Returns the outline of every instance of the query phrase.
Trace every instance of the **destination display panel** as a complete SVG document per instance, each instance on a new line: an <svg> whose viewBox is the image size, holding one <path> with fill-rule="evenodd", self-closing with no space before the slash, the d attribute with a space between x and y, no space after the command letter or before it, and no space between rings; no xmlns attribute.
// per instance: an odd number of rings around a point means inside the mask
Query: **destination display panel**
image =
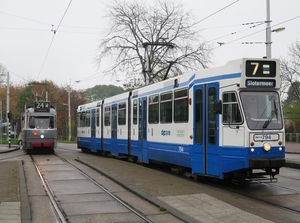
<svg viewBox="0 0 300 223"><path fill-rule="evenodd" d="M241 79L241 87L244 88L279 88L280 86L280 77L279 64L278 60L271 60L263 59L259 60L255 59L245 59L244 62L243 67L244 65L243 73Z"/></svg>

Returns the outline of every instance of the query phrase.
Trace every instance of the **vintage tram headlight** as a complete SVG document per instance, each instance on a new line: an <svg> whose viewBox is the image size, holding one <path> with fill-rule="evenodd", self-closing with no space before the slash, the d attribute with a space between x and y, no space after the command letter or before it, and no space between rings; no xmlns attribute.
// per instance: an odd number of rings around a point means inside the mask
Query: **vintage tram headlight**
<svg viewBox="0 0 300 223"><path fill-rule="evenodd" d="M266 143L263 145L263 149L267 152L271 150L271 146L270 143Z"/></svg>
<svg viewBox="0 0 300 223"><path fill-rule="evenodd" d="M44 137L44 135L39 136L43 139Z"/></svg>

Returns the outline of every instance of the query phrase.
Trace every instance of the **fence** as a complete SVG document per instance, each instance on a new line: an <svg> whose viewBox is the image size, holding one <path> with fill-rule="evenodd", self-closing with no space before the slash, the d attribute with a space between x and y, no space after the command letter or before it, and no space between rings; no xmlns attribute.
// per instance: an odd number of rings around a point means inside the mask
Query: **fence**
<svg viewBox="0 0 300 223"><path fill-rule="evenodd" d="M57 134L59 142L60 141L68 141L69 135L69 131L68 126L65 126L61 128L58 128L58 134ZM77 127L72 127L71 130L71 141L76 141L77 139Z"/></svg>
<svg viewBox="0 0 300 223"><path fill-rule="evenodd" d="M298 142L296 143L300 142L300 133L285 133L286 137L286 142Z"/></svg>

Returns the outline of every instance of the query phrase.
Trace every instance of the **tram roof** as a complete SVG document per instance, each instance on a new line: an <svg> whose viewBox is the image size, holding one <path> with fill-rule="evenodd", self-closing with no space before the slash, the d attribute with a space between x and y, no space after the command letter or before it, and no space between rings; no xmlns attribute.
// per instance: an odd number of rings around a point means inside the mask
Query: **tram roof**
<svg viewBox="0 0 300 223"><path fill-rule="evenodd" d="M186 88L191 88L195 84L207 83L224 80L232 80L236 78L241 78L242 73L245 66L245 61L249 60L256 61L267 61L269 60L274 61L278 61L277 59L255 58L241 58L229 61L225 64L221 66L195 71L189 72L179 76L173 77L163 81L145 86L132 90L131 98L140 97L145 97L151 94L157 94L163 92ZM126 92L121 94L110 97L104 100L104 105L108 104L115 103L126 100L129 96L130 92ZM78 111L94 107L100 106L102 103L102 101L96 101L87 104L78 106Z"/></svg>

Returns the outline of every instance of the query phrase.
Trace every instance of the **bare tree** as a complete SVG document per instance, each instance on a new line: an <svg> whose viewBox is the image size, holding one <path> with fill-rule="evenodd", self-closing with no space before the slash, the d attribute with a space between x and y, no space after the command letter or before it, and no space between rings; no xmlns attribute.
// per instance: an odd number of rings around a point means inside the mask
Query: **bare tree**
<svg viewBox="0 0 300 223"><path fill-rule="evenodd" d="M208 44L204 42L200 35L200 30L197 29L191 13L183 10L184 7L175 0L155 0L152 5L147 5L145 1L126 1L114 0L111 4L107 6L109 11L106 16L110 22L110 27L107 31L99 47L99 54L96 59L99 64L106 58L110 57L116 62L104 72L108 74L116 75L119 73L126 74L127 78L135 79L131 81L140 85L151 82L155 82L165 78L166 71L170 68L170 76L180 75L184 72L207 67L210 62L211 50Z"/></svg>
<svg viewBox="0 0 300 223"><path fill-rule="evenodd" d="M7 69L0 63L0 85L2 85L5 81L7 78L6 77L7 73Z"/></svg>
<svg viewBox="0 0 300 223"><path fill-rule="evenodd" d="M289 48L288 58L281 58L280 63L281 61L280 69L281 67L282 79L282 84L281 88L282 94L283 95L287 96L287 93L291 94L293 91L293 98L297 98L300 103L300 93L297 88L298 88L296 84L297 81L300 81L300 41L296 40L296 42L292 44Z"/></svg>
<svg viewBox="0 0 300 223"><path fill-rule="evenodd" d="M285 116L286 122L286 132L299 132L300 121L299 117L300 107L300 41L297 41L290 46L288 56L287 58L282 58L280 68L281 68L282 78L281 95L284 99L283 108Z"/></svg>

